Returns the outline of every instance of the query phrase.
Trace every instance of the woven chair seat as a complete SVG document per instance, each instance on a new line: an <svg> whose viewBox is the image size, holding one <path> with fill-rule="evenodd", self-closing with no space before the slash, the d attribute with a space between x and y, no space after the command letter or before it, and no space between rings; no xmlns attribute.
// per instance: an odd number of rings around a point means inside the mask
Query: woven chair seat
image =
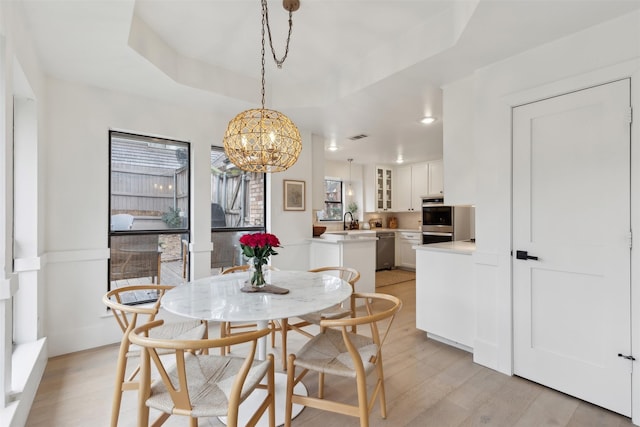
<svg viewBox="0 0 640 427"><path fill-rule="evenodd" d="M281 320L282 344L282 354L283 370L287 370L287 337L288 331L295 331L309 338L313 338L315 331L305 330L306 327L314 325L319 326L322 320L335 320L355 316L355 306L352 298L349 303L350 307L345 303L338 304L323 310L295 317L301 320L292 324L287 317ZM353 291L356 282L360 279L360 273L355 269L347 267L335 266L329 266L309 270L310 272L319 273L336 276L349 283ZM352 328L353 333L357 332L355 324Z"/></svg>
<svg viewBox="0 0 640 427"><path fill-rule="evenodd" d="M297 316L301 319L312 324L319 325L321 320L326 319L337 319L351 316L351 309L343 308L340 303L325 310L311 313L305 315Z"/></svg>
<svg viewBox="0 0 640 427"><path fill-rule="evenodd" d="M341 332L333 329L328 329L323 333L317 335L305 344L300 351L296 353L295 366L327 374L331 374L345 377L356 378L356 372L353 364L353 360L347 349ZM375 368L376 364L369 362L377 355L378 347L371 338L353 333L348 333L363 362L365 370L367 374Z"/></svg>
<svg viewBox="0 0 640 427"><path fill-rule="evenodd" d="M165 339L193 340L202 339L205 335L206 329L206 325L199 320L194 320L192 321L178 322L163 324L162 326L155 328L150 331L150 338ZM130 344L129 350L126 354L127 358L139 357L140 353L140 347L134 344ZM173 352L172 350L164 349L159 349L158 354L168 354Z"/></svg>
<svg viewBox="0 0 640 427"><path fill-rule="evenodd" d="M191 416L195 418L204 417L226 416L228 412L230 390L242 364L246 361L244 357L209 355L199 355L185 354L185 367L188 379L188 389L192 407ZM173 413L174 403L162 380L157 380L151 386L151 395L146 402L147 406L168 413ZM243 386L240 401L242 402L259 383L269 369L270 360L253 362ZM175 365L167 372L174 386L179 384Z"/></svg>

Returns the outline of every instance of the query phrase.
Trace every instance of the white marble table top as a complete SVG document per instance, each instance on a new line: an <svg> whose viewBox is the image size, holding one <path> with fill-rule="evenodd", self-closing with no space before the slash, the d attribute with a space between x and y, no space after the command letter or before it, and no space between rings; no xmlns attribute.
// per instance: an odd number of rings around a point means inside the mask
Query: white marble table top
<svg viewBox="0 0 640 427"><path fill-rule="evenodd" d="M176 287L168 292L162 297L161 306L169 312L190 318L220 321L243 322L254 322L293 317L325 309L346 299L351 295L352 289L348 283L335 276L324 274L299 271L269 271L267 278L268 283L288 289L289 293L280 295L265 293L245 293L240 290L249 278L249 273L245 272L205 277Z"/></svg>

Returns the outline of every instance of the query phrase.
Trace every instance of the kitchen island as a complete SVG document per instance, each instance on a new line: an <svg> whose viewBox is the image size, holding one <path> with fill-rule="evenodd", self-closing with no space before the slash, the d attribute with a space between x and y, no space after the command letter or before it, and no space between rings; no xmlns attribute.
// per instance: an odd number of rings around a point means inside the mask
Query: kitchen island
<svg viewBox="0 0 640 427"><path fill-rule="evenodd" d="M417 262L416 275L416 327L427 332L429 337L471 352L473 351L476 321L475 292L472 255L475 250L475 243L468 241L455 241L423 245L415 245Z"/></svg>
<svg viewBox="0 0 640 427"><path fill-rule="evenodd" d="M375 231L361 230L339 232L329 232L317 237L310 239L310 268L316 268L328 266L341 266L354 268L360 272L361 276L355 287L357 292L375 292L376 235Z"/></svg>

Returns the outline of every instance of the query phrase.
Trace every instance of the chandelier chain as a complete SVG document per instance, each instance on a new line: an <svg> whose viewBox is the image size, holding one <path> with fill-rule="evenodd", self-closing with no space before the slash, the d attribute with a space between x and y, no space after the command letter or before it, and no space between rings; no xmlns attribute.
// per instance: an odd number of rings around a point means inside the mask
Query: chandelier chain
<svg viewBox="0 0 640 427"><path fill-rule="evenodd" d="M266 24L269 41L270 48L275 62L278 68L282 68L282 66L286 59L288 55L289 50L289 46L292 32L292 10L289 10L289 26L285 49L285 53L281 59L278 59L273 44L271 31L269 23L269 17L268 13L267 0L262 0L263 8L263 28L266 22ZM264 27L263 32L264 34Z"/></svg>
<svg viewBox="0 0 640 427"><path fill-rule="evenodd" d="M266 0L262 0L262 20L261 43L261 100L262 110L266 109L265 108L265 23L267 18L266 11Z"/></svg>
<svg viewBox="0 0 640 427"><path fill-rule="evenodd" d="M242 112L229 122L223 139L225 152L232 163L242 170L252 172L272 173L286 170L296 162L302 149L302 141L296 125L285 115L275 110L266 110L265 105L265 73L266 31L269 31L269 41L275 61L279 68L287 57L292 29L292 12L299 8L299 0L283 0L283 5L289 12L289 29L285 54L281 61L277 59L273 47L268 19L267 0L261 0L262 6L261 59L261 109L250 109Z"/></svg>

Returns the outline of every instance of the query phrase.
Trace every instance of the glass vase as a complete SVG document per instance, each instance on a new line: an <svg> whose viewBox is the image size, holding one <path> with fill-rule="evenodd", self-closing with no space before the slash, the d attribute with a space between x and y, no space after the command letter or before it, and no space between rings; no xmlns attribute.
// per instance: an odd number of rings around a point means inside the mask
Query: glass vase
<svg viewBox="0 0 640 427"><path fill-rule="evenodd" d="M251 274L250 279L251 286L257 288L261 288L267 285L264 272L267 261L266 259L252 258L250 261L250 270Z"/></svg>

